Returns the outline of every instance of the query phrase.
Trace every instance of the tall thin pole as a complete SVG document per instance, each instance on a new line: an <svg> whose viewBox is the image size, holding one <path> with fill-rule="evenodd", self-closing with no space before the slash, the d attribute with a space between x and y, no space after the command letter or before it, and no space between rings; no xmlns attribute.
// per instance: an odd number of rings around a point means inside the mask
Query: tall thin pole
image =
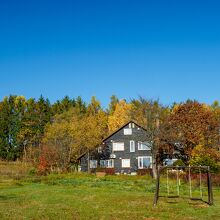
<svg viewBox="0 0 220 220"><path fill-rule="evenodd" d="M191 176L191 168L189 164L189 190L190 198L192 198L192 189Z"/></svg>
<svg viewBox="0 0 220 220"><path fill-rule="evenodd" d="M159 198L159 194L160 182L160 167L157 167L157 173L156 186L156 190L154 200L154 206L156 206Z"/></svg>
<svg viewBox="0 0 220 220"><path fill-rule="evenodd" d="M213 205L213 195L212 186L211 179L210 168L208 167L207 171L207 175L208 189L208 201L209 205Z"/></svg>
<svg viewBox="0 0 220 220"><path fill-rule="evenodd" d="M202 200L203 198L202 185L202 178L201 174L202 176L201 172L201 168L199 168L199 174L200 180L199 178L200 184L200 196Z"/></svg>
<svg viewBox="0 0 220 220"><path fill-rule="evenodd" d="M177 166L177 193L178 197L180 193L179 186L179 170Z"/></svg>
<svg viewBox="0 0 220 220"><path fill-rule="evenodd" d="M90 173L90 152L88 150L88 173Z"/></svg>
<svg viewBox="0 0 220 220"><path fill-rule="evenodd" d="M169 197L169 178L168 173L169 175L168 171L169 171L167 168L167 193Z"/></svg>

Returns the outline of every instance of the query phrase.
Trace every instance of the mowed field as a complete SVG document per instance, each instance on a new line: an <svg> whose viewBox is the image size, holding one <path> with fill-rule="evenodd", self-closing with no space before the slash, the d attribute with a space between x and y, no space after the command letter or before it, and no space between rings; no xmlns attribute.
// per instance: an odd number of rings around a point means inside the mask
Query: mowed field
<svg viewBox="0 0 220 220"><path fill-rule="evenodd" d="M214 194L215 206L210 206L200 201L192 201L186 198L178 198L172 199L164 197L160 198L158 206L153 207L153 200L155 188L155 182L148 176L108 176L99 178L94 175L82 174L56 174L45 176L25 175L23 171L25 169L21 166L8 169L4 166L0 166L1 171L0 186L0 219L134 219L147 219L151 220L162 219L197 219L202 220L213 219L220 220L220 188L214 188ZM183 184L181 194L186 196L188 191L188 184ZM162 195L165 195L166 190L165 185L166 180L164 179L161 187ZM172 191L172 183L175 192L175 180L170 182ZM195 187L195 194L199 193Z"/></svg>

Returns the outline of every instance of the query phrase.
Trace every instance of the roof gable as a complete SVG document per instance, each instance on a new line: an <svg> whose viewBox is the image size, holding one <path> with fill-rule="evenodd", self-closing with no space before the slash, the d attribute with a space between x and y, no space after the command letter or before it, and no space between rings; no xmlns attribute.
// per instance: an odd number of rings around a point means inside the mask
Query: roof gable
<svg viewBox="0 0 220 220"><path fill-rule="evenodd" d="M97 148L99 146L100 146L100 144L106 141L106 140L110 138L118 132L126 127L129 123L133 123L138 127L142 129L147 132L147 130L143 127L136 123L135 121L131 120L129 121L123 125L118 129L112 133L104 139L101 141L101 142L98 146L94 146L94 149L93 150ZM84 156L86 154L92 150L87 150L86 152L82 154L77 158L78 160Z"/></svg>
<svg viewBox="0 0 220 220"><path fill-rule="evenodd" d="M135 121L131 120L129 121L125 124L123 125L119 128L104 139L101 141L104 142L111 137L121 130L125 128L129 123L133 123L138 127L139 127L145 131L147 131L145 128L137 124Z"/></svg>

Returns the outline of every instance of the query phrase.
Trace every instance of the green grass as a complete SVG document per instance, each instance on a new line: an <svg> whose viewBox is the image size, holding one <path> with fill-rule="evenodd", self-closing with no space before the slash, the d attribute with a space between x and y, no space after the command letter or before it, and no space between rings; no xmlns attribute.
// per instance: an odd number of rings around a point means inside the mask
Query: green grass
<svg viewBox="0 0 220 220"><path fill-rule="evenodd" d="M19 180L15 180L11 179L6 182L6 178L0 180L0 219L133 219L149 219L153 220L160 219L198 219L202 220L213 219L220 220L220 189L214 187L214 193L215 205L211 207L199 201L191 201L187 199L174 199L160 198L157 208L152 206L155 186L155 184L150 177L130 176L108 176L101 178L97 178L93 175L83 174L56 174L45 177L29 176ZM182 185L182 193L187 194L187 185ZM166 189L163 183L160 190L164 196ZM175 185L175 181L170 183Z"/></svg>

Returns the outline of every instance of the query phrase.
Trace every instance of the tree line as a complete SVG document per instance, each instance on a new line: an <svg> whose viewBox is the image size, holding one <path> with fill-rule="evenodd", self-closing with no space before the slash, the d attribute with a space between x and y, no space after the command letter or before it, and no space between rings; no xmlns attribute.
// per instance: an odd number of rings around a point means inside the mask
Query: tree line
<svg viewBox="0 0 220 220"><path fill-rule="evenodd" d="M27 99L22 96L11 95L4 98L0 103L0 159L5 160L22 160L33 163L41 171L50 170L68 170L76 165L78 156L100 144L102 140L111 133L130 120L134 120L148 131L146 136L152 145L152 150L155 156L153 162L155 164L161 163L165 157L168 158L174 155L180 158L179 163L183 164L202 165L207 165L211 166L214 172L218 172L220 159L219 148L220 116L220 106L216 100L211 106L194 100L188 100L182 103L175 103L171 106L167 106L163 105L157 100L146 99L141 97L127 101L118 99L115 95L111 96L108 107L104 109L99 101L93 96L88 104L80 97L71 99L67 96L51 105L50 101L42 96L37 100L33 98Z"/></svg>

